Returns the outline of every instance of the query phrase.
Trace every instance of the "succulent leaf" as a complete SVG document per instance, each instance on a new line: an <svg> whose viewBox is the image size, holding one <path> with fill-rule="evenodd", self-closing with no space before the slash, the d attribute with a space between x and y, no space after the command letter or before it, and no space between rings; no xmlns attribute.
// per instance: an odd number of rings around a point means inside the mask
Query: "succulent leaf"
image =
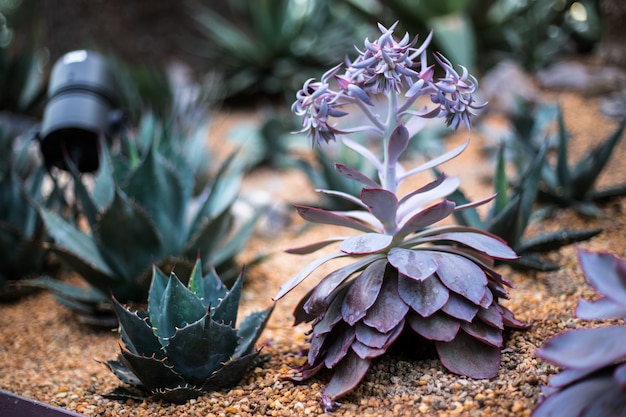
<svg viewBox="0 0 626 417"><path fill-rule="evenodd" d="M82 275L83 273L94 276L99 280L106 282L112 280L114 273L99 251L95 241L57 214L45 208L40 208L40 213L48 231L55 240L58 249L54 250Z"/></svg>
<svg viewBox="0 0 626 417"><path fill-rule="evenodd" d="M481 268L473 262L466 258L455 254L442 252L434 255L438 265L436 273L443 284L449 289L471 301L476 304L479 304L487 289L488 280Z"/></svg>
<svg viewBox="0 0 626 417"><path fill-rule="evenodd" d="M377 264L377 260L383 257L379 255L367 256L357 261L336 270L330 273L322 279L307 298L307 302L303 306L304 310L311 314L321 314L329 305L329 296L347 279L356 272L365 268L369 269L371 265ZM378 268L378 265L373 267Z"/></svg>
<svg viewBox="0 0 626 417"><path fill-rule="evenodd" d="M364 317L366 313L375 302L381 290L383 282L383 276L387 263L384 259L380 259L369 264L355 279L354 283L348 290L341 307L341 315L344 321L352 326Z"/></svg>
<svg viewBox="0 0 626 417"><path fill-rule="evenodd" d="M596 291L623 305L626 305L626 262L613 255L602 253L589 252L582 250L578 250L578 254L579 262L585 276L588 281Z"/></svg>
<svg viewBox="0 0 626 417"><path fill-rule="evenodd" d="M364 188L361 192L361 201L368 207L370 212L378 219L380 220L386 231L395 231L396 223L396 216L398 201L395 195L390 191L378 188Z"/></svg>
<svg viewBox="0 0 626 417"><path fill-rule="evenodd" d="M341 396L355 388L364 376L370 366L371 360L369 359L362 359L352 352L348 352L344 360L340 362L335 369L332 378L323 393L332 400Z"/></svg>
<svg viewBox="0 0 626 417"><path fill-rule="evenodd" d="M198 393L193 397L195 397L206 392L216 391L228 387L232 387L237 385L251 368L259 361L259 356L258 352L254 352L240 357L236 360L232 360L222 364L204 383L200 388Z"/></svg>
<svg viewBox="0 0 626 417"><path fill-rule="evenodd" d="M335 169L340 175L344 177L358 182L369 188L378 188L379 184L367 176L356 170L344 164L340 163L335 163Z"/></svg>
<svg viewBox="0 0 626 417"><path fill-rule="evenodd" d="M626 326L621 324L603 327L580 328L563 332L550 338L536 351L536 355L541 358L564 368L560 373L550 378L550 385L545 391L547 396L533 412L533 416L538 417L574 413L580 415L623 415L625 404L623 391L626 386ZM579 262L587 281L603 295L598 300L590 302L581 299L577 309L577 316L586 319L601 319L617 317L623 318L626 313L626 261L607 253L589 252L579 249L578 254Z"/></svg>
<svg viewBox="0 0 626 417"><path fill-rule="evenodd" d="M167 346L169 339L176 334L178 330L201 319L208 312L200 300L200 299L181 283L174 273L172 273L166 287L158 310L149 310L150 320L154 327L159 337L159 341L163 346Z"/></svg>
<svg viewBox="0 0 626 417"><path fill-rule="evenodd" d="M212 320L235 328L237 324L237 315L243 284L243 271L236 280L231 288L224 297L220 299L215 307L212 307L211 315Z"/></svg>
<svg viewBox="0 0 626 417"><path fill-rule="evenodd" d="M621 393L615 393L614 382L609 378L599 376L569 386L559 392L559 395L551 395L543 401L533 413L533 417L544 417L558 415L568 416L581 415L613 415L618 416L620 411L624 411L624 408L616 409L616 413L611 413L608 409L606 414L602 413L598 414L584 414L595 401L607 392L612 394L618 398L623 397Z"/></svg>
<svg viewBox="0 0 626 417"><path fill-rule="evenodd" d="M206 314L197 321L177 330L169 340L167 347L167 361L191 384L195 386L201 386L206 379L210 377L213 372L220 367L221 363L228 361L238 345L237 331L229 325L216 322Z"/></svg>
<svg viewBox="0 0 626 417"><path fill-rule="evenodd" d="M304 206L295 206L300 216L304 219L311 222L332 225L334 225L352 228L364 232L376 232L373 228L369 227L346 216L325 210Z"/></svg>
<svg viewBox="0 0 626 417"><path fill-rule="evenodd" d="M593 367L600 368L626 357L626 346L623 342L626 338L626 327L611 326L607 327L578 329L562 333L546 341L537 353L538 356L562 367L577 369L583 369ZM595 340L600 340L604 343L594 343Z"/></svg>
<svg viewBox="0 0 626 417"><path fill-rule="evenodd" d="M398 279L398 284L400 295L404 302L422 317L430 317L439 310L447 303L449 296L449 291L436 276L432 275L421 281L416 285L414 279L405 275L400 273Z"/></svg>
<svg viewBox="0 0 626 417"><path fill-rule="evenodd" d="M159 230L162 237L173 237L162 242L164 253L180 253L185 234L180 232L180 225L184 224L184 219L187 201L189 200L192 191L188 185L183 183L182 179L174 167L166 160L157 162L158 158L165 159L151 147L141 164L134 170L126 181L124 189L125 193L148 213L150 213L152 218L150 223L159 225Z"/></svg>
<svg viewBox="0 0 626 417"><path fill-rule="evenodd" d="M479 230L474 231L441 233L434 236L423 238L424 241L438 241L447 240L457 242L477 250L497 259L516 259L518 256L505 242L494 236Z"/></svg>
<svg viewBox="0 0 626 417"><path fill-rule="evenodd" d="M94 231L95 239L99 251L106 260L108 265L115 270L116 275L128 279L132 279L141 275L148 270L153 260L161 258L163 251L163 240L156 230L147 213L139 206L134 203L122 192L117 189L113 202L101 215L98 226Z"/></svg>
<svg viewBox="0 0 626 417"><path fill-rule="evenodd" d="M132 312L124 307L113 297L113 306L120 322L120 336L125 347L132 353L136 355L141 354L159 359L163 359L162 345L155 338L151 325L148 323L147 316L141 318L137 312Z"/></svg>
<svg viewBox="0 0 626 417"><path fill-rule="evenodd" d="M339 245L339 249L343 252L353 255L363 255L376 253L381 251L388 247L393 242L393 236L387 234L375 233L367 233L347 238Z"/></svg>
<svg viewBox="0 0 626 417"><path fill-rule="evenodd" d="M389 163L395 165L398 161L403 152L407 149L410 139L408 130L405 126L401 124L394 130L390 136L389 141L387 146L387 150L389 157Z"/></svg>
<svg viewBox="0 0 626 417"><path fill-rule="evenodd" d="M151 391L155 391L161 387L178 388L188 386L182 377L173 370L171 366L167 364L165 358L159 359L134 354L122 347L119 359L130 371L134 373L141 382L142 386Z"/></svg>
<svg viewBox="0 0 626 417"><path fill-rule="evenodd" d="M410 327L418 334L429 340L445 342L451 341L455 338L460 327L460 322L445 314L441 313L436 313L426 317L424 317L418 314L408 314L407 321Z"/></svg>
<svg viewBox="0 0 626 417"><path fill-rule="evenodd" d="M491 378L497 374L501 358L500 348L487 345L470 336L463 331L459 331L454 339L449 342L435 342L436 349L443 365L449 370L456 373L478 379Z"/></svg>
<svg viewBox="0 0 626 417"><path fill-rule="evenodd" d="M422 281L434 274L438 266L437 262L432 257L431 251L419 250L415 250L400 248L392 248L388 253L387 260L388 258L390 264L394 266L398 271L400 273L418 281Z"/></svg>
<svg viewBox="0 0 626 417"><path fill-rule="evenodd" d="M626 305L615 302L608 297L602 297L595 301L579 300L576 310L576 316L582 319L591 320L618 318L626 318Z"/></svg>
<svg viewBox="0 0 626 417"><path fill-rule="evenodd" d="M245 318L240 324L237 333L239 340L238 345L233 356L233 359L238 359L249 355L268 321L273 310L274 306L272 306L267 309L259 312L254 312L245 317Z"/></svg>

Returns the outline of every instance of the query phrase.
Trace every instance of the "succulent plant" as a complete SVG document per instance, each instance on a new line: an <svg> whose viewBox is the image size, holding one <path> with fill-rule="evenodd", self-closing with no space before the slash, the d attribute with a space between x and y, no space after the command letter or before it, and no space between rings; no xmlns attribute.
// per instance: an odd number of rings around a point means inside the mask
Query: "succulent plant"
<svg viewBox="0 0 626 417"><path fill-rule="evenodd" d="M42 166L31 169L28 162L28 147L23 145L4 131L3 126L0 126L0 199L1 203L0 208L0 298L12 298L18 296L24 291L13 285L19 280L42 274L48 271L51 263L43 244L47 237L44 227L35 207L34 202L45 204L45 199L42 193L42 184L45 172Z"/></svg>
<svg viewBox="0 0 626 417"><path fill-rule="evenodd" d="M560 416L626 416L626 326L623 322L626 318L626 261L608 253L589 252L579 249L578 254L580 265L587 281L602 296L594 301L580 300L576 310L577 317L587 320L612 319L619 319L620 323L616 325L568 330L549 339L536 352L537 356L562 368L560 372L549 379L550 386L544 390L546 396L533 413L532 417Z"/></svg>
<svg viewBox="0 0 626 417"><path fill-rule="evenodd" d="M292 0L262 0L251 2L244 0L229 0L221 3L219 8L214 2L203 0L188 0L187 4L191 17L198 22L197 31L191 35L191 41L185 45L200 57L207 59L210 69L223 75L224 94L228 101L245 102L256 96L288 97L284 94L295 92L304 80L301 75L310 70L322 68L340 59L351 50L352 45L348 41L358 28L342 5L323 1L304 3Z"/></svg>
<svg viewBox="0 0 626 417"><path fill-rule="evenodd" d="M474 207L455 212L454 216L459 224L483 229L503 239L521 257L516 259L504 261L515 268L544 271L557 270L559 266L542 259L537 254L558 249L563 246L588 239L602 232L602 229L582 230L560 230L555 232L540 234L531 238L524 239L524 235L533 213L546 156L547 146L540 148L532 163L518 181L518 185L509 193L509 181L506 174L505 163L505 151L503 144L498 153L496 171L494 179L494 190L497 194L495 202L483 220ZM470 203L462 192L457 190L449 198L459 205Z"/></svg>
<svg viewBox="0 0 626 417"><path fill-rule="evenodd" d="M154 394L157 398L172 402L179 403L211 391L235 386L254 364L258 363L260 350L255 350L255 344L268 321L273 307L248 315L237 328L237 316L243 281L243 271L229 291L212 269L207 275L203 275L201 262L198 258L185 287L173 271L169 277L155 266L153 270L147 311L133 311L114 300L114 307L120 323L119 330L122 341L121 351L117 359L105 362L113 373L123 382Z"/></svg>
<svg viewBox="0 0 626 417"><path fill-rule="evenodd" d="M562 113L559 108L558 117L558 137L557 160L555 166L545 165L542 175L542 183L539 189L538 199L546 205L558 207L570 207L587 216L599 216L599 210L595 204L595 201L613 197L626 195L626 185L622 184L605 190L594 190L594 184L605 167L611 156L615 147L620 141L626 125L626 118L622 120L617 129L599 145L591 150L572 167L568 166L568 142L569 136L564 123Z"/></svg>
<svg viewBox="0 0 626 417"><path fill-rule="evenodd" d="M230 209L237 196L242 173L233 163L233 156L223 164L199 197L192 197L193 175L184 165L175 165L152 147L141 161L134 162L120 156L113 161L105 146L101 145L101 167L94 179L93 192L89 191L77 173L73 171L75 192L89 230L85 231L45 207L39 209L46 227L54 242L49 248L57 257L80 275L90 286L87 290L44 278L32 283L52 290L60 302L73 309L87 313L85 319L96 317L100 311L111 316L111 312L99 307L109 305L110 293L122 302L146 300L148 290L151 264L155 263L167 270L174 266L191 269L194 259L199 256L207 267L214 265L220 272L233 267L235 256L241 251L252 231L259 214L240 227L234 228L234 218Z"/></svg>
<svg viewBox="0 0 626 417"><path fill-rule="evenodd" d="M499 369L504 327L525 328L511 312L499 303L499 299L507 296L508 281L493 268L495 259L513 259L518 256L503 240L481 229L452 225L433 226L458 211L490 201L492 197L462 206L444 198L458 187L459 179L443 175L402 196L398 195L400 185L409 177L428 171L460 154L467 143L412 169L405 169L398 161L426 117L443 117L452 128L468 123L473 111L480 107L473 99L477 81L465 71L460 76L443 56L436 54L436 60L445 74L443 78L434 79L434 65L427 66L426 49L430 36L418 48L407 33L399 42L393 38L394 25L389 28L379 25L382 35L375 41L367 41L354 62L347 61L344 74L339 65L323 75L320 81L307 80L292 108L303 119L303 129L319 144L339 139L339 135L357 131L371 131L382 136L383 157L380 161L372 151L342 135L342 144L358 153L377 169L377 181L349 166L339 163L334 166L339 174L361 184L360 197L334 190L320 190L326 194L346 199L360 208L346 211L333 211L297 205L298 213L307 221L350 229L348 236L338 236L287 251L296 254L308 254L338 243L338 251L325 254L309 264L280 287L275 299L281 298L328 261L341 260L343 266L327 274L298 304L294 313L297 323L312 321L311 344L306 363L294 379L305 380L324 368L333 369L333 375L323 394L325 408L332 407L334 400L352 390L365 375L373 359L385 353L402 333L417 334L425 344L434 344L443 365L450 371L476 378L492 378ZM351 103L371 120L369 125L343 126L340 119L347 114L342 108ZM388 110L381 114L370 111L373 95L387 99ZM411 106L420 97L429 98L435 108L416 111Z"/></svg>

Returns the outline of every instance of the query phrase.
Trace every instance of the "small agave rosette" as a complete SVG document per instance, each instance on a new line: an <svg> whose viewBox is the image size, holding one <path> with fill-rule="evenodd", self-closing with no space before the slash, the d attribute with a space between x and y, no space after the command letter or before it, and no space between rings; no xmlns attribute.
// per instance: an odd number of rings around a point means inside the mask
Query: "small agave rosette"
<svg viewBox="0 0 626 417"><path fill-rule="evenodd" d="M148 311L131 311L114 300L114 307L119 319L122 344L119 358L106 363L116 376L125 383L153 393L157 398L179 403L211 391L236 385L258 359L259 351L253 348L269 318L273 307L251 314L236 328L237 314L242 287L243 275L239 276L232 288L228 290L214 271L203 277L201 263L197 260L186 288L173 272L169 278L155 267L148 302Z"/></svg>
<svg viewBox="0 0 626 417"><path fill-rule="evenodd" d="M550 387L544 387L544 392L547 396L533 412L533 417L558 416L626 416L626 326L623 322L626 318L626 261L607 253L598 253L578 250L579 263L587 280L602 296L594 301L580 300L575 315L584 320L615 319L622 320L620 325L575 329L561 333L547 340L536 352L537 356L564 369L550 378Z"/></svg>
<svg viewBox="0 0 626 417"><path fill-rule="evenodd" d="M431 226L451 215L459 207L446 199L422 209L422 203L447 194L455 188L458 180L441 175L436 180L400 199L390 192L380 188L364 188L359 199L366 210L335 212L310 207L298 206L299 214L308 221L348 227L364 232L354 236L333 238L289 251L298 254L313 252L332 243L339 243L339 252L327 255L307 266L280 289L276 299L283 296L321 265L333 259L349 257L355 261L326 275L301 301L295 311L296 322L313 321L308 361L298 379L305 379L323 368L334 369L333 376L325 392L331 400L345 394L356 386L364 376L374 358L380 356L404 332L412 331L425 341L434 343L443 365L452 372L475 378L489 378L496 375L501 361L502 334L505 327L522 328L528 327L516 319L511 312L499 303L499 299L508 297L505 288L511 284L493 268L495 259L516 259L516 255L503 240L483 230L462 226Z"/></svg>

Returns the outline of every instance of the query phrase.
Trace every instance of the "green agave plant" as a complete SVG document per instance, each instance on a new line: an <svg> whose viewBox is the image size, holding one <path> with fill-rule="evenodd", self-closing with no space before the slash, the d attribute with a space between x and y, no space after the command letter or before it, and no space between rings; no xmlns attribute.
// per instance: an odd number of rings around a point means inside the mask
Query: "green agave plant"
<svg viewBox="0 0 626 417"><path fill-rule="evenodd" d="M540 202L547 203L548 207L572 207L581 214L594 217L601 214L594 202L613 197L626 195L626 185L622 184L605 190L595 190L594 186L599 176L606 166L612 154L615 147L619 142L626 126L626 118L622 120L616 130L599 145L590 151L573 166L569 167L568 158L568 144L569 134L566 129L560 107L557 114L558 126L558 139L557 158L555 166L545 164L542 174L542 184L539 189L538 197Z"/></svg>
<svg viewBox="0 0 626 417"><path fill-rule="evenodd" d="M142 160L133 165L124 157L111 158L106 147L101 145L101 167L94 179L93 191L89 191L77 173L73 172L76 196L90 230L84 231L51 210L41 207L40 212L47 229L54 240L50 250L89 283L90 288L84 289L45 278L37 280L33 284L51 289L61 303L73 309L88 314L83 319L88 320L107 310L100 307L109 305L110 293L121 301L145 301L148 290L151 266L154 262L163 269L171 269L173 265L191 270L194 258L199 257L206 266L213 265L222 272L232 267L236 255L241 251L252 231L260 213L235 230L231 207L238 194L242 171L233 163L234 155L227 160L198 197L193 197L193 175L185 165L175 165L153 146Z"/></svg>
<svg viewBox="0 0 626 417"><path fill-rule="evenodd" d="M22 291L13 284L27 277L39 275L48 270L51 265L43 244L47 237L45 230L33 202L44 204L44 197L42 193L42 184L45 172L42 166L36 169L30 169L28 161L28 149L25 145L14 149L15 139L7 134L1 125L0 128L0 202L0 269L0 298L12 298L20 295Z"/></svg>
<svg viewBox="0 0 626 417"><path fill-rule="evenodd" d="M541 175L545 162L547 146L543 146L519 181L519 185L509 194L509 186L510 182L507 178L505 166L504 145L498 152L496 172L494 179L494 190L497 195L491 208L484 219L481 219L476 209L472 207L462 211L454 212L454 216L459 224L485 230L503 239L521 258L505 261L514 268L544 271L557 270L559 266L541 259L537 254L555 250L563 246L588 239L600 233L602 229L584 230L580 231L564 230L543 234L525 239L524 235L531 220L540 185ZM459 205L469 204L468 200L461 190L457 190L448 197Z"/></svg>
<svg viewBox="0 0 626 417"><path fill-rule="evenodd" d="M119 330L123 345L117 360L112 360L105 362L111 370L122 382L152 393L158 398L179 403L211 391L235 386L259 359L260 350L255 350L254 346L269 320L273 307L251 314L245 318L237 329L237 316L243 281L243 272L229 291L214 270L203 276L201 261L197 260L189 278L187 288L172 271L169 278L155 266L153 270L147 311L132 311L114 300L114 307L120 323Z"/></svg>

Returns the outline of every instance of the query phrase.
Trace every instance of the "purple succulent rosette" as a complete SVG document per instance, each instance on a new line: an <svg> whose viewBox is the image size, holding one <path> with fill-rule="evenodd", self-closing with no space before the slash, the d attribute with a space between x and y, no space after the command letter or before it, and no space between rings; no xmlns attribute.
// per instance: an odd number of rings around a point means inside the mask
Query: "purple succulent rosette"
<svg viewBox="0 0 626 417"><path fill-rule="evenodd" d="M550 386L544 389L546 397L534 411L532 417L561 416L609 416L613 417L626 416L626 324L570 330L559 334L546 341L536 353L541 358L564 369L550 378ZM580 265L589 284L603 296L594 301L579 300L575 316L586 320L613 319L626 320L626 261L607 253L588 252L578 249L578 256Z"/></svg>
<svg viewBox="0 0 626 417"><path fill-rule="evenodd" d="M280 287L274 299L279 300L325 263L348 258L351 262L326 275L301 301L295 311L296 323L312 321L311 345L307 362L295 379L304 380L324 368L333 369L333 376L324 393L326 407L358 385L375 358L383 354L403 332L414 332L427 343L433 343L444 366L452 372L476 378L489 378L496 375L500 365L504 327L527 328L498 301L507 297L506 288L511 284L494 269L494 259L514 259L518 257L503 240L483 230L457 225L434 226L456 211L486 203L494 197L460 206L445 198L459 187L459 178L443 175L399 197L398 190L403 181L416 174L425 172L459 155L467 147L466 143L413 169L405 169L399 162L411 139L423 126L426 118L441 117L455 130L461 123L469 127L469 118L479 107L472 98L478 83L463 67L460 76L443 56L435 53L435 60L446 75L435 80L435 65L428 66L426 52L431 36L418 48L407 33L399 42L393 38L394 25L388 29L379 24L382 35L373 42L367 41L356 59L334 67L322 76L321 81L309 80L298 94L292 109L303 121L302 132L307 132L315 145L338 140L370 162L378 172L376 180L344 164L334 164L338 174L362 184L362 190L359 197L332 190L317 191L348 200L361 209L346 211L332 211L306 206L296 206L299 215L309 222L344 227L356 232L287 251L296 254L312 253L330 245L338 245L338 251L321 256ZM351 132L371 131L382 138L382 160L372 150L346 137ZM350 127L347 108L362 112L368 123ZM431 106L416 110L416 102L420 97L429 99ZM374 101L387 103L386 111L374 106Z"/></svg>

